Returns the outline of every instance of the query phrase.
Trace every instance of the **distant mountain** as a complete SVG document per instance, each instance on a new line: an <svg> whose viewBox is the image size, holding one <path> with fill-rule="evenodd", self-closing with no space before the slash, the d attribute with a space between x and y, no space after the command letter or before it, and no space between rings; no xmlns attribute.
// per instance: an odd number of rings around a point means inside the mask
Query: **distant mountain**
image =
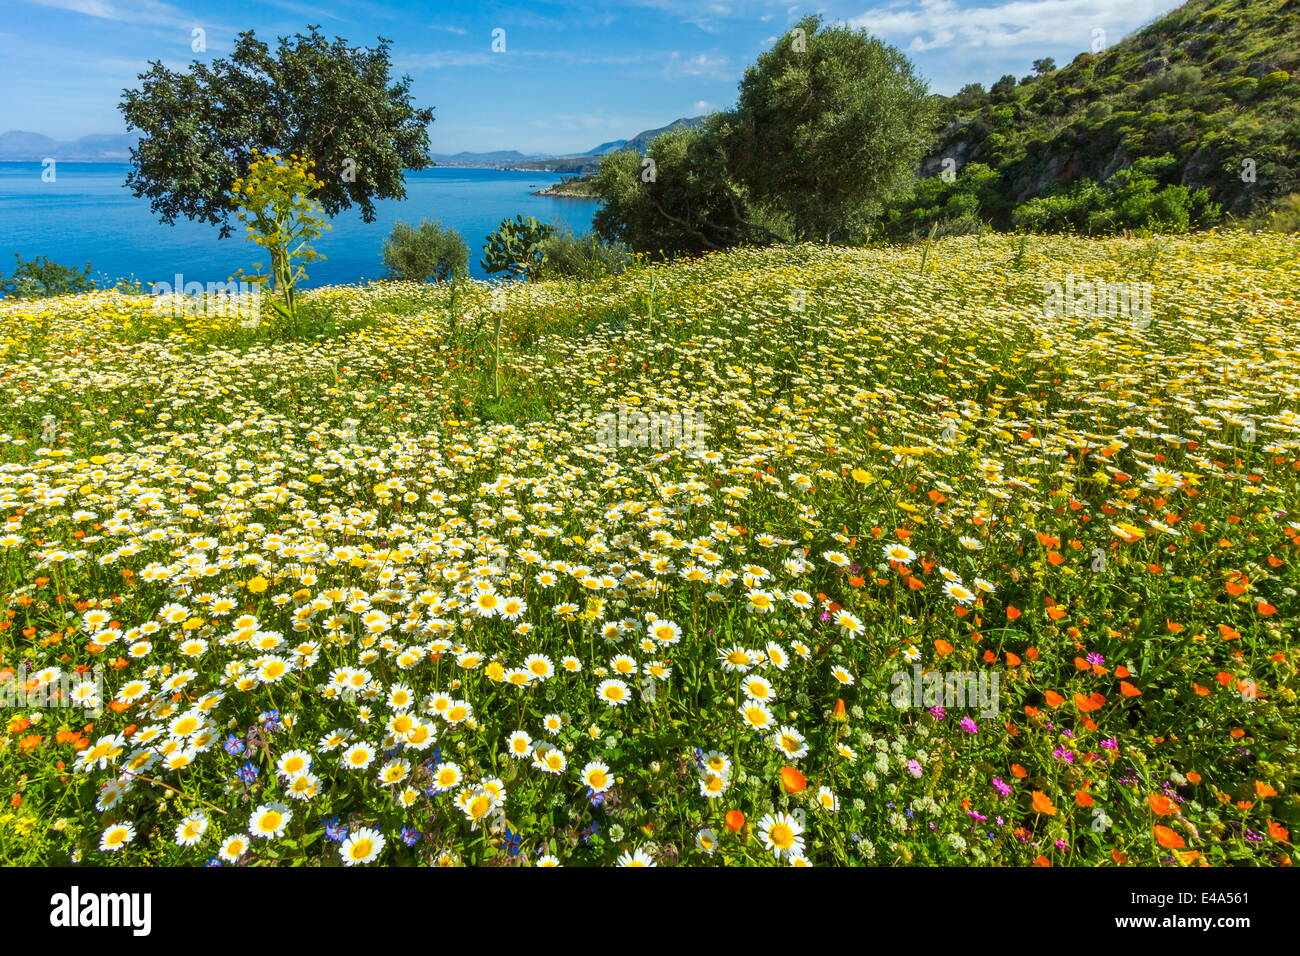
<svg viewBox="0 0 1300 956"><path fill-rule="evenodd" d="M627 140L617 140L602 144L582 154L529 160L518 164L515 168L583 175L595 172L599 165L600 157L619 150L631 149L644 154L651 140L662 133L684 127L696 127L702 125L706 116L679 118L666 126L641 132Z"/></svg>
<svg viewBox="0 0 1300 956"><path fill-rule="evenodd" d="M86 161L123 162L128 160L130 150L136 143L138 137L128 134L93 134L69 141L58 141L42 134L26 131L13 130L0 134L0 161L39 162L47 157L62 161Z"/></svg>
<svg viewBox="0 0 1300 956"><path fill-rule="evenodd" d="M620 139L601 144L582 155L597 156L602 156L608 153L616 151L626 146L628 140Z"/></svg>
<svg viewBox="0 0 1300 956"><path fill-rule="evenodd" d="M603 143L583 153L555 157L544 154L526 154L517 150L502 150L483 152L433 153L430 157L436 165L452 167L503 168L571 173L590 173L598 167L600 157L622 149L632 149L643 153L653 137L670 130L701 125L703 116L678 119L666 126L641 132L629 139L619 139ZM47 157L67 161L125 162L138 137L132 134L93 134L70 141L59 141L39 133L13 130L0 134L0 161L38 162Z"/></svg>
<svg viewBox="0 0 1300 956"><path fill-rule="evenodd" d="M706 118L704 115L690 118L679 118L666 126L642 132L628 140L623 148L632 149L644 153L652 140L660 134L681 128L689 128L701 126Z"/></svg>
<svg viewBox="0 0 1300 956"><path fill-rule="evenodd" d="M516 164L545 158L545 154L525 154L515 150L500 150L480 153L463 151L455 154L431 154L431 159L439 166L484 167L512 166Z"/></svg>

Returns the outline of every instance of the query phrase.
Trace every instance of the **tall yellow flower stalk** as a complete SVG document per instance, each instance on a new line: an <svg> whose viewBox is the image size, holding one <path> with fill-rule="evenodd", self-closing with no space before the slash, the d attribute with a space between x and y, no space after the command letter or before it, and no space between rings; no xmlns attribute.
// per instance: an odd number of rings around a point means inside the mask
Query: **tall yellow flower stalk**
<svg viewBox="0 0 1300 956"><path fill-rule="evenodd" d="M248 279L277 293L282 301L272 302L272 306L284 318L296 326L298 315L297 283L308 276L303 264L324 257L309 244L329 228L322 206L310 197L323 185L312 172L315 163L295 155L266 154L254 149L252 162L246 175L234 182L231 196L238 209L237 217L245 225L249 239L267 250L271 258L271 274L262 274L262 263L253 264L257 272Z"/></svg>

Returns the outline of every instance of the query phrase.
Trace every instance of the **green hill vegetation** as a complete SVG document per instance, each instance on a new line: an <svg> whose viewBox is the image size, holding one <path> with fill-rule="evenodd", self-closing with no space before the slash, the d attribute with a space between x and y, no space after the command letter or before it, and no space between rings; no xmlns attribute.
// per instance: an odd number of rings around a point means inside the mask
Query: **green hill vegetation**
<svg viewBox="0 0 1300 956"><path fill-rule="evenodd" d="M1016 225L1016 208L1031 200L1058 195L1084 182L1102 183L1145 159L1140 176L1152 175L1158 186L1205 192L1199 205L1212 202L1236 218L1258 215L1300 187L1300 164L1293 148L1300 137L1300 8L1299 0L1193 0L1099 53L1084 52L1059 70L1050 60L1035 61L1036 73L1021 79L1005 75L988 88L973 83L954 96L941 99L935 145L921 168L922 176L912 197L894 206L887 221L894 236L922 233L937 220L950 230L976 219L1004 228Z"/></svg>

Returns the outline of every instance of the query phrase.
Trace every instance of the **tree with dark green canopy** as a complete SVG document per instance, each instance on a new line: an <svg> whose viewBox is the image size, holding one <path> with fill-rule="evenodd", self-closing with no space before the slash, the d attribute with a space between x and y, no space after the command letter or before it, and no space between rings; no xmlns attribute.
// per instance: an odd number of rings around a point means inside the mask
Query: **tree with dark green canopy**
<svg viewBox="0 0 1300 956"><path fill-rule="evenodd" d="M185 72L174 72L155 60L140 77L141 88L124 90L120 108L130 130L140 129L143 137L131 153L132 170L126 179L135 196L149 198L154 212L171 225L181 216L221 226L221 237L231 234L231 186L248 171L253 148L270 153L294 154L312 160L324 185L314 197L330 216L357 205L365 222L375 221L375 199L404 199L404 170L430 167L428 127L434 110L412 105L409 76L394 82L390 76L389 40L380 37L376 48L353 47L337 36L331 43L312 25L308 33L280 39L274 52L250 31L239 34L230 57L195 63Z"/></svg>
<svg viewBox="0 0 1300 956"><path fill-rule="evenodd" d="M725 140L733 178L745 188L751 201L788 223L795 238L831 242L856 241L887 201L907 190L931 140L935 106L906 56L862 30L839 27L823 28L819 16L805 17L747 70L740 85L737 107L728 117L730 131Z"/></svg>
<svg viewBox="0 0 1300 956"><path fill-rule="evenodd" d="M728 177L726 157L722 150L725 121L721 116L713 116L702 127L674 129L659 135L650 143L646 158L629 149L604 156L595 179L597 192L606 202L593 218L593 229L606 239L623 242L636 251L653 255L696 254L774 238L765 228L751 221L742 191Z"/></svg>

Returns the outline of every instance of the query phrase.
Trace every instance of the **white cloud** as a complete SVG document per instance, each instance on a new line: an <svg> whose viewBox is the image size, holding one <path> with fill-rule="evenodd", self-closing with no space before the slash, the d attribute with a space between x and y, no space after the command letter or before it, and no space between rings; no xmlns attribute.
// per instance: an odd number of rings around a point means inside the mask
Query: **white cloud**
<svg viewBox="0 0 1300 956"><path fill-rule="evenodd" d="M120 3L113 3L106 0L27 0L32 4L76 13L96 18L120 22L189 28L195 25L203 25L201 20L170 5L156 0L130 0Z"/></svg>
<svg viewBox="0 0 1300 956"><path fill-rule="evenodd" d="M222 36L232 37L247 27L216 21L212 17L193 14L160 0L42 0L24 0L28 4L113 22L152 28L153 38L165 41L171 38L179 42L186 50L190 50L192 29L200 27L207 31L207 52L212 55L226 50ZM178 38L170 31L181 31L184 35Z"/></svg>
<svg viewBox="0 0 1300 956"><path fill-rule="evenodd" d="M847 20L850 26L863 28L879 36L900 42L906 38L908 53L947 48L1005 48L1034 45L1076 44L1082 50L1092 43L1093 29L1104 29L1111 43L1156 17L1180 5L1178 0L1015 0L978 7L962 7L952 0L919 0L873 8Z"/></svg>
<svg viewBox="0 0 1300 956"><path fill-rule="evenodd" d="M729 79L728 65L729 61L726 57L701 53L689 56L674 51L669 55L665 70L666 74L673 77L680 76L699 76L717 79Z"/></svg>
<svg viewBox="0 0 1300 956"><path fill-rule="evenodd" d="M400 70L429 69L486 65L501 61L504 56L512 54L475 51L434 51L426 53L397 55L393 59L394 67Z"/></svg>

